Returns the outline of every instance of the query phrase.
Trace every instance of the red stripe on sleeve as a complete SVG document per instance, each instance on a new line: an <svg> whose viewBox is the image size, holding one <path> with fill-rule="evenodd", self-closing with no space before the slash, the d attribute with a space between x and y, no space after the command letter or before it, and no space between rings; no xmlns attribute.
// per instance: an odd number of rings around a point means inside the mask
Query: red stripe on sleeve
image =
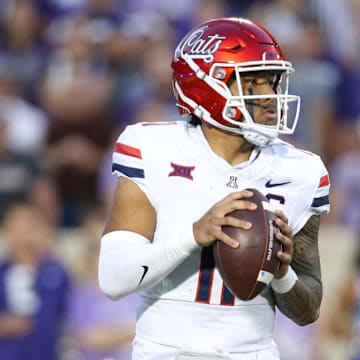
<svg viewBox="0 0 360 360"><path fill-rule="evenodd" d="M327 175L323 175L325 176L322 176L320 180L319 187L323 187L329 185L330 183L329 176Z"/></svg>
<svg viewBox="0 0 360 360"><path fill-rule="evenodd" d="M141 150L121 143L116 143L115 150L115 152L131 156L141 159L142 159Z"/></svg>

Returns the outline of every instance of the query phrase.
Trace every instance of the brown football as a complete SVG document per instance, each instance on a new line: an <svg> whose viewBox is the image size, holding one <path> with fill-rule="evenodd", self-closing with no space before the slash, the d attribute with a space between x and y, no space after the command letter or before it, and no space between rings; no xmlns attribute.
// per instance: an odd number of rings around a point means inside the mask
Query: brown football
<svg viewBox="0 0 360 360"><path fill-rule="evenodd" d="M280 250L282 245L274 235L279 229L273 224L276 217L266 197L259 191L255 189L246 189L253 192L254 195L248 200L257 204L257 209L253 211L247 210L236 210L228 214L228 215L251 222L252 226L250 230L246 230L239 228L228 226L223 226L223 231L228 235L239 242L239 248L233 248L220 241L215 242L213 248L215 263L226 285L235 296L242 300L248 300L252 299L260 293L269 283L280 264L276 254Z"/></svg>

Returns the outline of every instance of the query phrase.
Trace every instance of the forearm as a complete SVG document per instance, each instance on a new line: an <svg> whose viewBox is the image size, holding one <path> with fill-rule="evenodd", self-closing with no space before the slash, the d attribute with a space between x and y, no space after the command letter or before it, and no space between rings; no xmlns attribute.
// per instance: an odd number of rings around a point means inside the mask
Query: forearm
<svg viewBox="0 0 360 360"><path fill-rule="evenodd" d="M322 296L322 282L311 277L304 276L300 276L291 290L287 293L281 294L274 291L274 295L276 303L281 312L299 325L307 325L317 320L319 316Z"/></svg>
<svg viewBox="0 0 360 360"><path fill-rule="evenodd" d="M153 286L160 281L190 255L191 252L198 247L193 237L191 228L188 234L182 234L177 238L169 239L163 243L151 243L144 237L136 233L127 231L115 231L107 234L102 238L99 262L99 284L102 291L109 297L115 300L132 293L145 290Z"/></svg>
<svg viewBox="0 0 360 360"><path fill-rule="evenodd" d="M296 272L298 279L292 288L288 291L280 294L274 290L274 294L277 306L283 313L299 325L305 325L313 322L317 320L319 316L321 300L322 300L322 288L320 259L317 240L320 222L320 216L312 216L302 230L294 237L294 249L293 258L291 264L291 268Z"/></svg>

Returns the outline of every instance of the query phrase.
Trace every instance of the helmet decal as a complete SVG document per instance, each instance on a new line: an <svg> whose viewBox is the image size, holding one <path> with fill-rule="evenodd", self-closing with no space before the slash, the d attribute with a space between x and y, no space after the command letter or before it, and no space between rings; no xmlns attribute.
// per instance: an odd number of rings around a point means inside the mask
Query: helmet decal
<svg viewBox="0 0 360 360"><path fill-rule="evenodd" d="M192 58L195 59L203 59L207 63L211 63L214 59L214 54L219 48L222 42L226 37L218 34L212 35L208 35L205 39L203 38L204 32L202 29L200 29L191 34L189 38L185 41L181 48L181 54L184 58L185 52Z"/></svg>

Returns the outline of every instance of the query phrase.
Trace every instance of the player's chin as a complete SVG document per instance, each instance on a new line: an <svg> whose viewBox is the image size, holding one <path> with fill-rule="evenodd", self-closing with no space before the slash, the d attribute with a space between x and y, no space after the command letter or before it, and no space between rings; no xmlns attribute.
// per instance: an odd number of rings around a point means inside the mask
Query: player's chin
<svg viewBox="0 0 360 360"><path fill-rule="evenodd" d="M256 122L259 124L265 125L274 126L277 124L277 114L274 112L268 111L264 111L266 112L262 112L256 119Z"/></svg>

